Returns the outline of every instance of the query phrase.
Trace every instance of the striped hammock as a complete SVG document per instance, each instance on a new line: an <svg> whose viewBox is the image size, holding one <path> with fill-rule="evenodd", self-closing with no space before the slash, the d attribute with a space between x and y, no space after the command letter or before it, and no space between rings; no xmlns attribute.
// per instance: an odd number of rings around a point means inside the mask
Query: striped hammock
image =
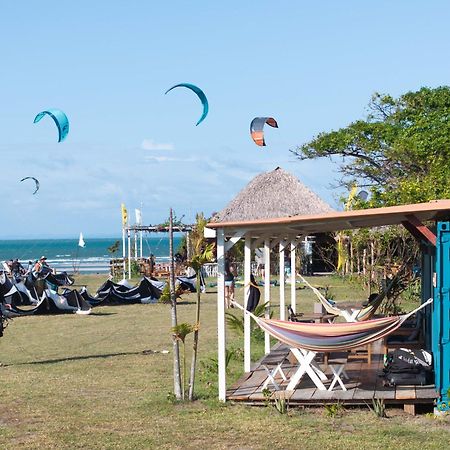
<svg viewBox="0 0 450 450"><path fill-rule="evenodd" d="M299 348L316 352L325 352L350 350L371 343L388 335L398 329L404 322L407 319L421 309L432 303L433 299L430 298L416 309L404 315L381 318L360 322L338 323L306 323L285 321L258 317L246 311L245 313L250 314L259 326L265 331L275 338L291 347ZM234 303L238 307L243 309L241 305Z"/></svg>
<svg viewBox="0 0 450 450"><path fill-rule="evenodd" d="M369 305L358 310L350 310L338 308L335 304L330 302L318 289L313 286L303 277L299 275L302 282L313 291L327 312L331 314L343 317L348 322L355 322L365 321L371 319L387 294L390 290L395 282L395 278L392 279L382 292L377 295L377 296Z"/></svg>

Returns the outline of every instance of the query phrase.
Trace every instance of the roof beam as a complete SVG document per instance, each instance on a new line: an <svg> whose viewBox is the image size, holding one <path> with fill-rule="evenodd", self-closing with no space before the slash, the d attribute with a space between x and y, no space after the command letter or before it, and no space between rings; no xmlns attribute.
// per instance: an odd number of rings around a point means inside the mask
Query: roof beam
<svg viewBox="0 0 450 450"><path fill-rule="evenodd" d="M414 238L420 241L425 241L430 243L434 246L436 246L436 235L428 228L414 215L405 215L406 220L402 221L402 225L412 234Z"/></svg>
<svg viewBox="0 0 450 450"><path fill-rule="evenodd" d="M238 232L227 241L225 243L225 252L229 251L245 234L245 232L241 231L242 232Z"/></svg>

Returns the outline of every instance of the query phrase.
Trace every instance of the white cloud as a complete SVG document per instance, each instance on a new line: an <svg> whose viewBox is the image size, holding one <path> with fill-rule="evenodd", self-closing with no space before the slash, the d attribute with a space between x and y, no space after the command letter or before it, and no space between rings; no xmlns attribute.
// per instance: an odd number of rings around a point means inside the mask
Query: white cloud
<svg viewBox="0 0 450 450"><path fill-rule="evenodd" d="M163 150L169 150L167 151L174 150L174 147L175 148L173 143L159 143L155 141L152 139L144 139L141 144L141 148L145 150L158 150L156 151Z"/></svg>
<svg viewBox="0 0 450 450"><path fill-rule="evenodd" d="M197 158L191 157L185 158L187 157L175 157L161 156L155 155L157 156L151 155L152 156L148 155L149 156L145 156L145 160L148 161L155 161L159 163L162 162L193 162L197 161Z"/></svg>

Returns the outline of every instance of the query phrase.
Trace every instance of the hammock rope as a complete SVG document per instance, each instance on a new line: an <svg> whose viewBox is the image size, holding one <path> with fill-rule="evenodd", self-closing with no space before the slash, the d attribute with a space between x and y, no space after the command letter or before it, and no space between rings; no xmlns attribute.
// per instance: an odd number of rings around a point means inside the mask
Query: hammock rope
<svg viewBox="0 0 450 450"><path fill-rule="evenodd" d="M292 347L318 352L342 351L349 350L368 344L385 337L396 330L411 316L433 302L432 297L412 311L402 315L369 320L361 322L335 323L306 323L285 321L258 317L247 311L238 303L231 302L236 306L251 316L262 329L278 340Z"/></svg>
<svg viewBox="0 0 450 450"><path fill-rule="evenodd" d="M350 322L356 321L358 322L365 321L372 318L373 316L385 297L391 289L397 278L392 278L389 283L382 292L377 295L377 296L368 306L361 308L356 312L346 309L339 308L333 304L316 288L309 283L303 276L299 275L301 281L313 291L325 309L328 313L344 317L344 319Z"/></svg>

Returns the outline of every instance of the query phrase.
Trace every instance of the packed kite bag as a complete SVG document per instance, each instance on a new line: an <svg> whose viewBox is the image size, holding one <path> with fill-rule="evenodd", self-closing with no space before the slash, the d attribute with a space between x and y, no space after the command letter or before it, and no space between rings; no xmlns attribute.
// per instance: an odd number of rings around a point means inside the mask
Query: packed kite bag
<svg viewBox="0 0 450 450"><path fill-rule="evenodd" d="M388 355L383 372L383 383L385 386L410 385L424 385L431 384L434 378L433 373L432 353L423 349L415 349L399 348Z"/></svg>

